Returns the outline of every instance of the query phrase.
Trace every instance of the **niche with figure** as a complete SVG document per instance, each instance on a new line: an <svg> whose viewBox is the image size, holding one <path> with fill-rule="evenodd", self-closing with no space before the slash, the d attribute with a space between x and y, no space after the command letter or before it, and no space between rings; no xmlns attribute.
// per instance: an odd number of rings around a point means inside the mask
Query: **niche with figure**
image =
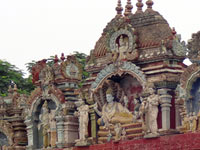
<svg viewBox="0 0 200 150"><path fill-rule="evenodd" d="M54 101L50 100L42 100L40 104L38 105L37 110L33 115L34 119L34 127L33 132L34 130L33 136L34 144L35 148L40 148L55 147L56 145L56 124L55 115L56 105Z"/></svg>

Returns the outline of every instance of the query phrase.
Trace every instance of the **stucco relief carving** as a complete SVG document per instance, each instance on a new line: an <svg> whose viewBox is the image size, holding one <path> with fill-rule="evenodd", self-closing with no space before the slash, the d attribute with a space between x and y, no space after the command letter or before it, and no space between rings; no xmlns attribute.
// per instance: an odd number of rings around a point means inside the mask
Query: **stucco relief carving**
<svg viewBox="0 0 200 150"><path fill-rule="evenodd" d="M96 79L91 86L91 87L93 91L96 90L97 87L106 79L111 76L115 74L120 74L120 73L122 74L123 72L127 72L133 75L134 76L141 82L142 86L144 86L146 82L146 78L143 72L139 70L141 69L140 68L134 64L130 62L122 62L119 64L111 64L107 66L98 74Z"/></svg>

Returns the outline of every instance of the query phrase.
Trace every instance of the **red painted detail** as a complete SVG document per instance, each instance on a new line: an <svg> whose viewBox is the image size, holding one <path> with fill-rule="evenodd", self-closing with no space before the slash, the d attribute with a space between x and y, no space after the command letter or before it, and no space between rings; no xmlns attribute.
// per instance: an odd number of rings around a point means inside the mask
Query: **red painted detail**
<svg viewBox="0 0 200 150"><path fill-rule="evenodd" d="M119 141L118 143L110 142L110 143L94 145L86 147L76 147L72 149L75 150L183 150L200 149L200 132L196 132L198 133L194 133L180 134L174 135L162 136L158 138L150 139L143 139L124 141Z"/></svg>
<svg viewBox="0 0 200 150"><path fill-rule="evenodd" d="M162 127L162 115L161 106L159 104L158 109L158 115L157 119L158 129L161 129Z"/></svg>

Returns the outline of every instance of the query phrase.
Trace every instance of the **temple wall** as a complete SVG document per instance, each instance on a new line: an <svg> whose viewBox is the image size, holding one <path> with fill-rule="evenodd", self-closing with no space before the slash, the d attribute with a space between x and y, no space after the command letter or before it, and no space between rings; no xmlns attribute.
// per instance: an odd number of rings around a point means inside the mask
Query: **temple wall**
<svg viewBox="0 0 200 150"><path fill-rule="evenodd" d="M144 149L153 150L183 150L200 149L200 132L196 133L191 133L174 135L164 136L158 138L150 139L142 139L126 141L121 141L118 143L110 142L110 143L95 145L88 147L76 147L72 149L75 150L146 150Z"/></svg>

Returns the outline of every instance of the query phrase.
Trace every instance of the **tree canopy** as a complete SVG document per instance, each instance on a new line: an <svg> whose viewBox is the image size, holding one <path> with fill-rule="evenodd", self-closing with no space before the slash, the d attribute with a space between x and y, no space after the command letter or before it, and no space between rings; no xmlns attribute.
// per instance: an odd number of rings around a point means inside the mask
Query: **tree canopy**
<svg viewBox="0 0 200 150"><path fill-rule="evenodd" d="M8 92L8 88L11 83L13 82L17 85L18 89L18 92L21 93L29 94L34 88L34 85L32 84L31 77L25 78L23 76L23 72L20 70L14 65L13 65L6 61L0 60L0 96L6 96Z"/></svg>

